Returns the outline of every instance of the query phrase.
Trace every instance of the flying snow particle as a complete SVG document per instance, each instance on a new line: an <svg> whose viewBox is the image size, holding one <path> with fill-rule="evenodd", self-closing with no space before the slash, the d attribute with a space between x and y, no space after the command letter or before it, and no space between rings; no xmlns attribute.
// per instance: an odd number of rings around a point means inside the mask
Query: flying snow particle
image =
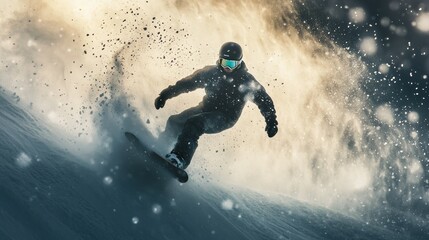
<svg viewBox="0 0 429 240"><path fill-rule="evenodd" d="M60 119L57 113L53 111L50 111L47 116L48 116L48 119L53 123L58 124L60 123Z"/></svg>
<svg viewBox="0 0 429 240"><path fill-rule="evenodd" d="M429 190L425 192L427 193L424 194L424 197L423 197L426 203L429 203Z"/></svg>
<svg viewBox="0 0 429 240"><path fill-rule="evenodd" d="M154 204L152 207L152 212L155 214L160 214L162 212L162 208L161 205L157 204Z"/></svg>
<svg viewBox="0 0 429 240"><path fill-rule="evenodd" d="M33 40L31 39L27 41L27 46L29 47L33 47L37 46L37 43Z"/></svg>
<svg viewBox="0 0 429 240"><path fill-rule="evenodd" d="M367 54L371 56L375 54L377 51L377 44L375 39L371 37L366 37L361 41L360 46L361 51L362 51Z"/></svg>
<svg viewBox="0 0 429 240"><path fill-rule="evenodd" d="M371 177L368 170L365 167L361 166L355 166L353 174L349 175L352 176L352 186L357 190L363 190L367 188L370 185L371 181Z"/></svg>
<svg viewBox="0 0 429 240"><path fill-rule="evenodd" d="M419 120L419 114L417 112L413 111L409 112L407 117L409 122L412 123L417 123Z"/></svg>
<svg viewBox="0 0 429 240"><path fill-rule="evenodd" d="M172 198L170 202L170 206L175 207L177 204L174 198Z"/></svg>
<svg viewBox="0 0 429 240"><path fill-rule="evenodd" d="M429 33L429 12L422 14L416 18L416 25L417 29L423 32L425 32Z"/></svg>
<svg viewBox="0 0 429 240"><path fill-rule="evenodd" d="M391 125L394 123L394 115L392 110L390 106L386 105L381 105L383 106L380 106L376 109L375 114L376 118L381 122Z"/></svg>
<svg viewBox="0 0 429 240"><path fill-rule="evenodd" d="M395 11L399 10L400 6L400 2L396 1L393 1L389 3L389 8L394 11Z"/></svg>
<svg viewBox="0 0 429 240"><path fill-rule="evenodd" d="M110 185L113 181L113 180L110 176L106 176L105 178L104 176L103 183L106 185Z"/></svg>
<svg viewBox="0 0 429 240"><path fill-rule="evenodd" d="M384 64L379 65L379 72L382 74L387 74L389 72L390 68L391 67L387 64L386 64L382 63Z"/></svg>
<svg viewBox="0 0 429 240"><path fill-rule="evenodd" d="M402 37L406 36L408 31L407 30L405 27L401 26L397 27L396 28L395 26L394 31L398 36L402 36Z"/></svg>
<svg viewBox="0 0 429 240"><path fill-rule="evenodd" d="M414 184L419 183L421 179L424 172L421 163L417 160L413 160L411 164L409 165L408 170L407 181L410 183Z"/></svg>
<svg viewBox="0 0 429 240"><path fill-rule="evenodd" d="M26 154L24 153L20 153L16 159L16 162L19 167L28 167L31 163L32 159Z"/></svg>
<svg viewBox="0 0 429 240"><path fill-rule="evenodd" d="M366 19L366 13L364 9L360 7L358 7L350 9L348 14L350 21L352 21L354 23L361 23L365 21Z"/></svg>
<svg viewBox="0 0 429 240"><path fill-rule="evenodd" d="M410 137L414 139L417 139L418 137L418 133L415 131L413 131L410 133Z"/></svg>
<svg viewBox="0 0 429 240"><path fill-rule="evenodd" d="M134 224L138 224L139 222L139 218L137 217L133 217L132 220L133 225Z"/></svg>
<svg viewBox="0 0 429 240"><path fill-rule="evenodd" d="M388 27L390 24L390 19L388 17L384 17L380 20L380 24L385 27Z"/></svg>
<svg viewBox="0 0 429 240"><path fill-rule="evenodd" d="M227 199L223 201L221 205L222 209L227 210L232 210L234 205L233 201L229 199Z"/></svg>

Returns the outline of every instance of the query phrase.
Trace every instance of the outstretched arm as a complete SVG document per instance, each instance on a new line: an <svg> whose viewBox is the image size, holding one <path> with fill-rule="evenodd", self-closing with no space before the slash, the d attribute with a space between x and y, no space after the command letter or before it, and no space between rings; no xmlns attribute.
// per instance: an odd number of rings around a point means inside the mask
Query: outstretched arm
<svg viewBox="0 0 429 240"><path fill-rule="evenodd" d="M175 85L171 85L162 91L156 99L155 101L155 105L156 109L158 109L164 107L166 101L171 98L175 97L183 93L185 93L196 90L197 88L201 88L204 87L204 81L203 83L204 78L202 76L205 71L205 68L198 70L189 76L186 77L178 81L177 81Z"/></svg>
<svg viewBox="0 0 429 240"><path fill-rule="evenodd" d="M253 101L258 107L261 113L265 119L266 125L265 131L266 131L269 137L273 137L277 133L278 129L277 125L278 125L276 113L272 99L266 92L264 88L258 83L257 82L257 87L253 93Z"/></svg>

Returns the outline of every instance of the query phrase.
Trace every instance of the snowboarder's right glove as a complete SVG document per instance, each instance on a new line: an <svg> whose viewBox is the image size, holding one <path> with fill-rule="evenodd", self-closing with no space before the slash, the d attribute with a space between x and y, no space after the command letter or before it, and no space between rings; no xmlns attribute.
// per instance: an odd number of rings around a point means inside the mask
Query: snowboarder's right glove
<svg viewBox="0 0 429 240"><path fill-rule="evenodd" d="M155 100L155 108L158 109L163 108L165 106L166 100L163 96L159 95L161 96L158 96Z"/></svg>
<svg viewBox="0 0 429 240"><path fill-rule="evenodd" d="M278 131L278 126L277 128L278 123L275 119L273 120L267 120L266 123L267 124L265 130L270 138L276 135Z"/></svg>

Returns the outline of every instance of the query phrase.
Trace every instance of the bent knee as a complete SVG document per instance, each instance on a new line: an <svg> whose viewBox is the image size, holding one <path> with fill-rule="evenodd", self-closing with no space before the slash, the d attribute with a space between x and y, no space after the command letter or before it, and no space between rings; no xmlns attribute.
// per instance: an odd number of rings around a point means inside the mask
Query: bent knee
<svg viewBox="0 0 429 240"><path fill-rule="evenodd" d="M200 134L200 135L204 133L205 125L204 120L198 117L188 119L185 123L184 128L187 131L191 131Z"/></svg>

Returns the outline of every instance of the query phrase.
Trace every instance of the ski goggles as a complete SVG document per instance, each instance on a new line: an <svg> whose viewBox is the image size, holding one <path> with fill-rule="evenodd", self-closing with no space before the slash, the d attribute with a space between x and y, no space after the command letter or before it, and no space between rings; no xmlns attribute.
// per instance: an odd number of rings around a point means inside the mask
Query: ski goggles
<svg viewBox="0 0 429 240"><path fill-rule="evenodd" d="M236 68L241 64L242 60L230 60L221 58L220 61L220 63L222 67L231 69L231 70Z"/></svg>

